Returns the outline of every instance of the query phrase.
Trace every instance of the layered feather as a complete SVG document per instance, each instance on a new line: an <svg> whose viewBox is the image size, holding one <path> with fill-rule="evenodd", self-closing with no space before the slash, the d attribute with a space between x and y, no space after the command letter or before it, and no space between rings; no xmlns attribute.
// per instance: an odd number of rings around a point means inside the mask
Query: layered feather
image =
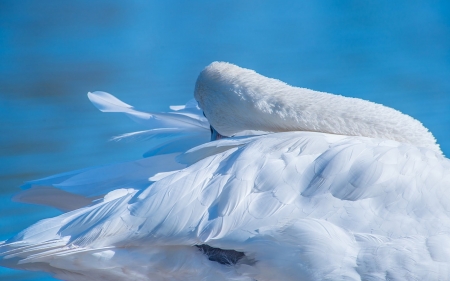
<svg viewBox="0 0 450 281"><path fill-rule="evenodd" d="M75 171L31 182L26 185L29 200L40 196L45 205L61 206L61 200L73 198L88 200L78 206L69 206L65 214L38 222L0 245L0 265L20 269L46 271L63 280L237 280L241 281L306 280L450 280L450 160L443 157L428 134L423 135L424 144L414 144L415 138L398 141L388 137L370 137L308 131L246 134L245 130L276 131L274 127L244 127L235 122L237 132L242 135L185 148L181 152L166 154L156 148L148 158L131 162ZM108 94L98 93L89 96L102 111L122 112L163 135L183 132L200 143L206 141L196 133L203 134L207 127L198 108L193 105L173 108L181 112L166 114L142 113ZM197 85L212 85L211 80L204 78L218 69L224 73L217 74L217 88L234 97L241 94L241 102L248 105L251 95L256 95L257 91L248 91L246 79L233 76L237 70L244 77L258 77L254 72L219 63L209 66L201 75ZM204 250L206 246L240 253L240 259L224 264L210 259ZM273 107L274 125L288 120L289 125L278 130L287 130L292 124L286 114L283 118ZM285 84L262 77L261 84L273 82L275 89L288 89ZM58 205L55 199L47 198L50 190L61 192ZM417 122L394 112L394 116L403 116L405 123L420 128ZM179 142L169 138L167 143L176 147ZM211 123L221 129L220 124L212 117ZM221 107L215 107L215 112L220 116ZM268 113L261 109L261 120ZM210 93L217 94L213 84ZM199 99L203 107L208 101ZM276 97L276 92L273 104L279 104ZM265 86L259 90L268 93ZM264 94L260 106L264 107Z"/></svg>
<svg viewBox="0 0 450 281"><path fill-rule="evenodd" d="M450 231L449 203L450 161L430 150L396 142L360 137L350 137L308 132L291 132L244 138L227 150L230 140L218 140L207 154L197 155L197 162L183 169L165 175L140 191L122 189L111 192L97 203L39 223L3 244L3 264L12 258L20 263L15 267L24 268L39 263L46 263L55 274L68 271L87 275L85 266L73 266L74 259L88 260L101 255L102 262L109 266L108 275L112 280L123 278L122 272L129 270L135 276L145 276L151 280L178 280L178 267L187 267L197 259L195 264L209 270L200 270L185 280L196 280L227 271L226 278L251 276L254 280L298 280L298 276L304 276L304 280L369 279L384 280L387 275L392 280L402 280L406 276L419 279L431 276L445 280L450 279L450 256L448 235ZM174 251L191 253L192 258L161 262L154 267L166 266L166 277L153 276L147 264L115 264L116 260L132 259L142 246L149 251L147 259L151 261L156 254L165 256ZM244 261L231 267L219 266L191 247L200 244L243 252L252 262Z"/></svg>
<svg viewBox="0 0 450 281"><path fill-rule="evenodd" d="M171 171L185 166L174 160L180 153L205 142L209 139L209 123L198 106L196 101L192 100L182 106L171 106L172 111L167 113L152 113L139 111L115 97L105 92L98 92L88 93L88 98L98 109L104 112L116 112L123 113L143 126L146 130L120 135L112 139L117 141L122 140L134 141L157 140L150 149L144 155L145 159L97 167L92 167L60 174L28 182L21 187L25 190L14 197L16 202L32 203L51 206L64 211L70 211L91 204L93 200L100 198L112 190L123 188L132 188L138 190L148 185L151 177L158 173Z"/></svg>

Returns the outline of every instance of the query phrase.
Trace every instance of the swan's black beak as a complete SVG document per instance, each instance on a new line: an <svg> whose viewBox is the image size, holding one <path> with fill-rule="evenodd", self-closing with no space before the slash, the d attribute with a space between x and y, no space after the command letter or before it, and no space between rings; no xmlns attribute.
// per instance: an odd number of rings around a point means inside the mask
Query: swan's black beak
<svg viewBox="0 0 450 281"><path fill-rule="evenodd" d="M227 138L226 137L221 135L211 126L210 125L211 137L211 141L218 140L223 138Z"/></svg>

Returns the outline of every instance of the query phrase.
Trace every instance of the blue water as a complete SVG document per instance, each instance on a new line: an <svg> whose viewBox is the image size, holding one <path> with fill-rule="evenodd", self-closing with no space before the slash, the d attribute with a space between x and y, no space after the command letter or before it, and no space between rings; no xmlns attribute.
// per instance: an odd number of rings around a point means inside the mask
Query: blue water
<svg viewBox="0 0 450 281"><path fill-rule="evenodd" d="M196 77L203 67L216 60L228 61L297 86L371 100L395 108L420 120L436 137L446 155L450 155L450 1L348 1L262 1L258 0L232 1L86 1L30 1L1 0L0 5L0 220L0 240L6 239L39 219L57 215L58 211L45 207L14 203L10 199L24 181L83 167L138 158L146 149L146 143L133 144L107 141L111 136L140 129L123 116L98 112L86 98L87 91L104 90L141 109L157 111L166 110L170 104L181 104L191 98ZM44 274L20 272L1 268L0 280L54 280Z"/></svg>

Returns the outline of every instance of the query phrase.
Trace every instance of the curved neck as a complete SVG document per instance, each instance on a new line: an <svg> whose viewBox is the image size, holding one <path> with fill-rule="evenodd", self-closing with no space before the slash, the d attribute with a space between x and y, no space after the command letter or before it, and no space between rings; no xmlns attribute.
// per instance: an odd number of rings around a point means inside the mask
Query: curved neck
<svg viewBox="0 0 450 281"><path fill-rule="evenodd" d="M221 135L230 136L245 130L256 130L273 132L296 131L311 131L353 136L360 136L387 139L413 144L417 146L430 148L441 153L432 134L418 121L409 116L391 108L371 102L355 98L351 98L290 86L278 80L265 77L251 70L246 69L227 63L215 62L204 69L198 77L195 90L195 97L211 124Z"/></svg>

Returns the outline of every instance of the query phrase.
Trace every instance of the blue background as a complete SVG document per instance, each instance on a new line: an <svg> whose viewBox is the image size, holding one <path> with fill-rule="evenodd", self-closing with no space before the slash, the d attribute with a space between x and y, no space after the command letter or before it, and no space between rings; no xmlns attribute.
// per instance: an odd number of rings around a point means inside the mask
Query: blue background
<svg viewBox="0 0 450 281"><path fill-rule="evenodd" d="M450 1L436 1L356 1L271 1L251 0L229 1L86 1L31 1L0 0L0 240L4 240L41 218L57 215L58 211L49 208L11 202L11 197L24 181L83 167L139 158L149 144L137 143L108 142L109 137L141 129L122 115L100 113L87 101L86 92L98 90L107 91L139 109L164 112L172 104L182 104L193 96L194 83L199 72L213 60L227 61L294 85L373 101L395 108L420 120L436 137L446 155L450 155ZM54 280L40 273L27 273L0 268L0 280Z"/></svg>

